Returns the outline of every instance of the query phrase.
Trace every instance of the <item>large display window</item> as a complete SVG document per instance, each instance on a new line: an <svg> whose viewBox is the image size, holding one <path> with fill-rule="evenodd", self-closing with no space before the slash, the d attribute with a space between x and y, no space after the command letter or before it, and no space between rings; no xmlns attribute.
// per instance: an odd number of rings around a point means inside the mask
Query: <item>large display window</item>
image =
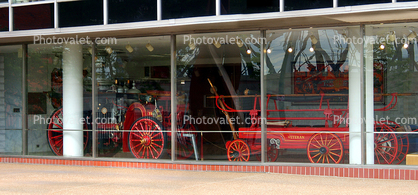
<svg viewBox="0 0 418 195"><path fill-rule="evenodd" d="M245 150L239 151L246 143L240 141L238 134L242 134L241 130L251 126L251 114L249 110L253 108L254 98L260 94L260 45L263 41L258 31L252 32L177 35L177 64L176 68L177 92L178 134L195 137L195 143L180 137L176 146L181 153L180 158L184 159L189 158L193 159L235 161L259 161L260 149ZM198 146L199 155L191 155L194 144ZM261 131L253 131L254 135L259 135ZM219 96L224 97L219 100Z"/></svg>
<svg viewBox="0 0 418 195"><path fill-rule="evenodd" d="M365 76L367 102L365 108L367 115L367 138L372 137L370 132L377 131L385 131L389 133L379 136L384 147L383 149L374 148L375 151L384 154L385 158L381 159L373 158L370 154L371 150L366 151L368 159L367 164L396 164L417 165L413 163L413 153L418 152L417 142L418 132L417 111L415 105L417 98L417 88L415 84L417 81L418 68L417 63L417 40L416 28L417 24L413 23L406 24L367 25L365 28L365 61L364 63L366 71ZM370 150L371 140L367 139L369 145L368 149Z"/></svg>
<svg viewBox="0 0 418 195"><path fill-rule="evenodd" d="M32 44L28 45L27 68L27 105L28 137L28 154L33 155L79 156L91 156L92 151L91 146L91 119L91 96L92 82L91 55L89 52L89 45L55 44Z"/></svg>
<svg viewBox="0 0 418 195"><path fill-rule="evenodd" d="M171 159L171 119L170 50L170 36L159 36L155 37L117 39L117 43L97 46L95 63L94 67L97 74L98 93L97 98L98 106L94 111L97 115L97 145L99 157L113 157L147 159Z"/></svg>
<svg viewBox="0 0 418 195"><path fill-rule="evenodd" d="M10 46L1 46L0 49L0 154L11 155L18 155L22 154L22 113L24 112L22 109L22 62L23 60L22 45L12 45Z"/></svg>
<svg viewBox="0 0 418 195"><path fill-rule="evenodd" d="M356 62L353 58L360 50L345 42L345 39L359 33L359 28L349 28L343 28L315 29L317 28L276 31L266 31L267 42L265 46L265 58L264 75L266 95L266 162L300 162L323 163L349 163L349 126L347 122L349 118L349 86L350 74L359 74L350 72L350 67Z"/></svg>

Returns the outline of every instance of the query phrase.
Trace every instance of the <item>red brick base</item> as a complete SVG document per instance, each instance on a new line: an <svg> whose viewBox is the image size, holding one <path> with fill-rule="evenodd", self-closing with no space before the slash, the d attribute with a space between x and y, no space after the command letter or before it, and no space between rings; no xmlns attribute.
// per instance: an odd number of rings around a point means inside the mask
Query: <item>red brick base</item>
<svg viewBox="0 0 418 195"><path fill-rule="evenodd" d="M0 157L0 163L19 163L38 164L61 165L89 166L106 167L120 167L131 168L154 169L184 170L199 171L221 171L244 172L255 172L278 173L306 175L329 176L341 177L362 178L386 179L409 180L418 180L418 170L412 169L400 169L378 168L357 168L329 167L290 166L272 165L249 166L231 165L222 165L182 164L160 163L130 162L108 161L92 160L49 159L18 157Z"/></svg>

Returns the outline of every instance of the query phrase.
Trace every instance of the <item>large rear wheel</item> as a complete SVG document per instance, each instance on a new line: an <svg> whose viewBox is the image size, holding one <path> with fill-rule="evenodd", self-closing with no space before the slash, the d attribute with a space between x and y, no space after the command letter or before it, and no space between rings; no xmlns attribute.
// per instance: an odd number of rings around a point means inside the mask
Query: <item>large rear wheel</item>
<svg viewBox="0 0 418 195"><path fill-rule="evenodd" d="M51 116L49 122L47 126L48 131L47 132L47 137L48 143L50 147L54 154L58 156L62 156L63 154L63 108L58 108ZM89 138L89 132L85 131L84 131L83 136L84 136L83 140L84 150L85 150L88 144ZM87 124L84 124L84 129L88 129L88 128Z"/></svg>
<svg viewBox="0 0 418 195"><path fill-rule="evenodd" d="M167 139L166 132L163 132L163 127L162 123L153 117L146 116L138 119L133 123L131 127L131 131L129 135L129 146L132 153L136 158L145 159L157 159L163 156L167 143Z"/></svg>
<svg viewBox="0 0 418 195"><path fill-rule="evenodd" d="M397 136L393 133L393 128L386 124L385 123L375 122L374 131L375 131L374 136L374 145L375 163L380 164L390 164L397 158L398 152L398 140Z"/></svg>

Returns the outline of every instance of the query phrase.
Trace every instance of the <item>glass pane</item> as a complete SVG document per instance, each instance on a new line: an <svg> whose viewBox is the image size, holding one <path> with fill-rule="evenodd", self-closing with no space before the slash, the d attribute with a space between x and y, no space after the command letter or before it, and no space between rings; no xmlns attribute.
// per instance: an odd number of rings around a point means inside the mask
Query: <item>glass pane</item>
<svg viewBox="0 0 418 195"><path fill-rule="evenodd" d="M353 30L359 32L359 28L343 28L317 29L310 29L271 31L267 31L266 61L265 72L267 115L266 123L267 127L267 154L267 161L288 162L339 163L348 163L348 156L344 149L349 150L348 131L348 124L341 122L348 118L348 78L349 74L348 65L356 61L353 57L360 50L335 38L349 36ZM331 116L344 119L335 121Z"/></svg>
<svg viewBox="0 0 418 195"><path fill-rule="evenodd" d="M13 12L14 30L25 30L36 29L53 28L54 24L54 5L52 4L43 4L41 5L25 6L19 7L15 7L13 8Z"/></svg>
<svg viewBox="0 0 418 195"><path fill-rule="evenodd" d="M189 17L206 16L215 15L215 0L162 0L162 19L181 18Z"/></svg>
<svg viewBox="0 0 418 195"><path fill-rule="evenodd" d="M9 29L9 9L7 8L0 8L0 31L8 31Z"/></svg>
<svg viewBox="0 0 418 195"><path fill-rule="evenodd" d="M259 0L221 0L221 14L236 14L249 13L253 13L272 12L279 11L279 0L257 1Z"/></svg>
<svg viewBox="0 0 418 195"><path fill-rule="evenodd" d="M333 7L333 0L317 0L311 1L313 0L305 1L291 1L287 0L286 2L285 0L285 9L286 11L291 10L296 10L309 9L322 8Z"/></svg>
<svg viewBox="0 0 418 195"><path fill-rule="evenodd" d="M14 4L23 3L35 2L40 1L45 1L43 0L12 0L13 5ZM7 2L7 0L2 0L5 2Z"/></svg>
<svg viewBox="0 0 418 195"><path fill-rule="evenodd" d="M170 155L171 147L170 143L171 137L170 108L171 104L170 97L171 92L170 71L170 36L159 36L156 37L118 39L116 44L102 45L98 46L95 66L99 88L97 117L96 121L100 121L97 126L98 132L98 153L100 157L114 157L148 159L171 159Z"/></svg>
<svg viewBox="0 0 418 195"><path fill-rule="evenodd" d="M338 6L342 6L359 5L367 4L384 3L390 3L393 1L389 0L338 0Z"/></svg>
<svg viewBox="0 0 418 195"><path fill-rule="evenodd" d="M157 15L156 0L139 1L135 0L126 0L122 1L118 0L109 0L108 5L109 23L113 23L134 22L140 21L157 20Z"/></svg>
<svg viewBox="0 0 418 195"><path fill-rule="evenodd" d="M257 154L260 154L260 129L257 123L252 124L250 118L252 112L259 117L259 104L254 105L254 101L260 96L253 96L260 93L260 65L259 32L238 32L236 33L223 33L201 34L181 35L177 36L177 110L178 126L177 149L177 159L196 159L194 148L199 152L198 158L206 160L243 161L258 161ZM237 146L243 146L252 150L238 151ZM222 101L216 99L216 94L225 96ZM194 147L192 137L196 139L196 147ZM251 135L243 135L249 130ZM253 112L253 108L257 110Z"/></svg>
<svg viewBox="0 0 418 195"><path fill-rule="evenodd" d="M59 27L85 26L88 25L96 25L103 24L103 1L94 1L83 0L79 1L62 2L58 3L58 9Z"/></svg>
<svg viewBox="0 0 418 195"><path fill-rule="evenodd" d="M65 154L68 156L91 156L91 123L91 61L91 55L88 50L89 45L64 45L32 44L28 46L28 72L27 76L28 88L28 129L30 130L28 134L28 144L29 154L34 155L52 155L61 156ZM65 145L67 137L76 137L69 141L71 146L66 149ZM80 150L73 150L73 148L79 148Z"/></svg>
<svg viewBox="0 0 418 195"><path fill-rule="evenodd" d="M22 152L22 127L21 123L22 119L22 87L22 48L19 44L15 46L1 46L0 49L0 154L7 154L20 155Z"/></svg>
<svg viewBox="0 0 418 195"><path fill-rule="evenodd" d="M418 52L416 28L416 23L398 24L370 25L366 27L366 35L374 38L379 41L373 42L367 42L366 49L371 54L366 56L364 63L373 69L373 78L368 79L373 81L374 88L373 92L370 91L367 95L374 97L374 111L373 115L374 119L374 136L370 143L375 145L375 150L379 151L379 155L375 155L373 160L375 164L386 164L417 165L414 161L413 153L417 151L418 123L416 116L417 109L415 105L418 99L417 88L415 84L418 80L418 67L416 62L418 59Z"/></svg>

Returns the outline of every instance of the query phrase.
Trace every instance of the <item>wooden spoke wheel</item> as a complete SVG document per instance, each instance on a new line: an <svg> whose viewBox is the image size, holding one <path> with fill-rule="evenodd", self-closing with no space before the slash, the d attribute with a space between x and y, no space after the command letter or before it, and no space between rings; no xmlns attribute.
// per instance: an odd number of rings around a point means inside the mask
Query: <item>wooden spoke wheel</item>
<svg viewBox="0 0 418 195"><path fill-rule="evenodd" d="M152 117L146 116L147 117L142 117L138 119L133 123L131 127L131 131L129 135L129 146L132 153L136 158L147 159L157 159L161 157L165 151L165 147L167 143L167 137L165 132L163 132L163 126L161 122L156 119Z"/></svg>
<svg viewBox="0 0 418 195"><path fill-rule="evenodd" d="M248 161L250 157L250 149L248 145L245 141L238 139L236 139L230 143L227 149L228 160L231 161Z"/></svg>
<svg viewBox="0 0 418 195"><path fill-rule="evenodd" d="M267 162L274 162L278 159L279 153L279 149L277 149L275 145L268 145L267 150ZM261 154L257 154L256 157L258 161L261 161Z"/></svg>
<svg viewBox="0 0 418 195"><path fill-rule="evenodd" d="M332 133L315 133L309 140L307 148L307 153L309 160L313 163L333 163L338 164L343 158L344 151L342 142L338 136Z"/></svg>
<svg viewBox="0 0 418 195"><path fill-rule="evenodd" d="M375 163L382 164L390 164L397 158L399 145L398 144L398 140L397 136L393 133L393 128L389 126L386 124L378 122L375 122L374 131L375 131L374 138L374 145Z"/></svg>
<svg viewBox="0 0 418 195"><path fill-rule="evenodd" d="M177 133L177 159L182 160L187 159L191 157L194 158L194 151L192 139L190 136L185 136L188 135L192 135L195 137L196 147L199 148L200 144L200 135L197 131L197 129L194 125L189 123L190 122L186 122L186 123L179 127L178 126Z"/></svg>
<svg viewBox="0 0 418 195"><path fill-rule="evenodd" d="M409 149L409 139L407 134L396 134L398 145L398 150L397 154L393 163L399 164L403 162L405 159ZM388 125L392 130L392 131L396 131L396 129L400 128L400 125L392 121L387 121Z"/></svg>
<svg viewBox="0 0 418 195"><path fill-rule="evenodd" d="M58 156L62 156L63 154L63 130L63 109L59 108L51 115L47 128L48 129L47 136L48 143L50 147L54 154ZM84 130L83 136L84 136L83 141L84 149L86 149L89 139L89 132L85 131ZM87 124L84 124L84 129L88 129Z"/></svg>

